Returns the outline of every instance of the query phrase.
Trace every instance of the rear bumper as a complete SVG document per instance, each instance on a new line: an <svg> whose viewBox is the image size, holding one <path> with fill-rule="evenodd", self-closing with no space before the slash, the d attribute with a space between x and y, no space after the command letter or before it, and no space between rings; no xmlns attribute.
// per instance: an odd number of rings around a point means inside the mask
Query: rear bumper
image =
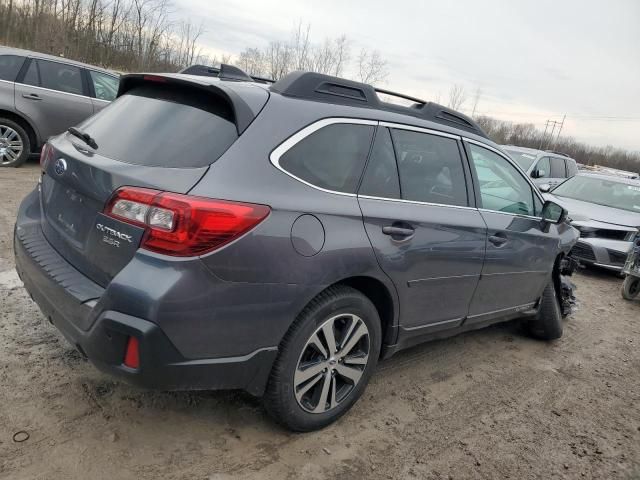
<svg viewBox="0 0 640 480"><path fill-rule="evenodd" d="M35 191L23 202L18 215L14 237L16 269L28 292L51 323L58 328L68 341L101 370L143 387L170 390L216 389L243 389L255 395L263 394L271 367L277 354L277 347L259 348L246 355L190 359L182 355L159 325L142 318L111 310L101 310L95 306L106 291L73 268L48 244L41 231L37 195ZM128 336L135 336L140 341L140 368L132 369L122 365Z"/></svg>
<svg viewBox="0 0 640 480"><path fill-rule="evenodd" d="M608 269L614 271L622 271L628 254L632 246L632 242L594 238L580 238L579 242L574 246L571 252L572 257L573 257L583 264L596 266Z"/></svg>

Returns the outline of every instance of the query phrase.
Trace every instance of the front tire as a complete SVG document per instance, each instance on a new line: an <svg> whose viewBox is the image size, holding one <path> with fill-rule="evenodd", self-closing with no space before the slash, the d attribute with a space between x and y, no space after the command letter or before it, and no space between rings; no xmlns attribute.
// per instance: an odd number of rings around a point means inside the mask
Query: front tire
<svg viewBox="0 0 640 480"><path fill-rule="evenodd" d="M18 124L10 119L0 118L0 167L19 167L27 160L30 154L31 147L29 137L26 131Z"/></svg>
<svg viewBox="0 0 640 480"><path fill-rule="evenodd" d="M347 286L335 286L324 291L308 304L285 335L271 373L264 398L264 404L267 411L276 421L291 430L302 432L320 429L334 422L348 411L362 395L377 363L381 346L381 327L378 312L370 300L359 291Z"/></svg>
<svg viewBox="0 0 640 480"><path fill-rule="evenodd" d="M633 276L628 274L624 279L621 291L622 297L627 300L634 300L640 293L640 277Z"/></svg>
<svg viewBox="0 0 640 480"><path fill-rule="evenodd" d="M536 338L543 340L554 340L560 338L563 333L563 327L561 309L553 279L546 286L541 298L541 302L536 317L528 322L528 328L531 335Z"/></svg>

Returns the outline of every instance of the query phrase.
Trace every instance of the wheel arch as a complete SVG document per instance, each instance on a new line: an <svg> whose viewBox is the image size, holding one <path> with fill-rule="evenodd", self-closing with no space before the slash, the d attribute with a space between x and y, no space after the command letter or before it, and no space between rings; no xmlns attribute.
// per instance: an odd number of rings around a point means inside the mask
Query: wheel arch
<svg viewBox="0 0 640 480"><path fill-rule="evenodd" d="M397 335L397 322L399 311L398 301L395 295L395 289L387 285L383 281L371 276L351 276L343 279L327 287L328 288L338 285L345 285L359 291L373 303L377 310L380 318L383 335L382 342L383 346L395 344ZM383 354L385 349L381 349Z"/></svg>
<svg viewBox="0 0 640 480"><path fill-rule="evenodd" d="M27 133L29 137L30 145L30 153L37 153L39 149L40 145L39 136L35 128L30 121L23 116L19 114L14 111L4 109L0 109L0 117L6 118L15 122L21 126Z"/></svg>

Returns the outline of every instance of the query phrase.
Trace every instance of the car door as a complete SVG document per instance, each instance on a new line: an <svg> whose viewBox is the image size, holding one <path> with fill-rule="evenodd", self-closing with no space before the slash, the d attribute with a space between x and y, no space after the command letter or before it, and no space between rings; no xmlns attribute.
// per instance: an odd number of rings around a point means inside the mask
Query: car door
<svg viewBox="0 0 640 480"><path fill-rule="evenodd" d="M17 79L15 91L15 108L29 118L36 126L43 142L51 136L61 133L69 127L77 124L93 114L93 107L80 67L59 62L32 58L29 65L22 78Z"/></svg>
<svg viewBox="0 0 640 480"><path fill-rule="evenodd" d="M533 306L549 280L559 245L559 238L555 226L541 222L542 198L516 167L502 154L488 146L468 140L465 144L471 164L479 210L487 226L488 241L482 275L472 301L467 323L479 322L511 313Z"/></svg>
<svg viewBox="0 0 640 480"><path fill-rule="evenodd" d="M358 195L366 230L380 265L396 286L400 300L401 327L416 334L458 326L465 318L481 272L485 249L486 227L480 213L469 204L473 201L466 180L470 174L462 159L460 143L458 137L437 132L411 130L396 126L390 129L382 123L378 130Z"/></svg>
<svg viewBox="0 0 640 480"><path fill-rule="evenodd" d="M96 113L105 107L116 98L119 85L119 78L115 77L115 76L89 69L87 73L89 80L90 93L94 111Z"/></svg>

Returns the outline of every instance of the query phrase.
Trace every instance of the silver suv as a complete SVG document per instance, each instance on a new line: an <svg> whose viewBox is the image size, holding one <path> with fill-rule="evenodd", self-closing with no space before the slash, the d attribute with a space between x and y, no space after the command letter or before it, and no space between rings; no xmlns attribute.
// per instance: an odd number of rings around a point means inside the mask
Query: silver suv
<svg viewBox="0 0 640 480"><path fill-rule="evenodd" d="M540 189L543 185L549 186L543 190L546 191L579 173L576 161L563 153L545 151L529 148L506 145L501 146L519 165Z"/></svg>
<svg viewBox="0 0 640 480"><path fill-rule="evenodd" d="M113 73L100 68L61 58L29 51L0 47L0 167L17 167L23 164L31 153L37 153L49 137L63 132L68 128L79 123L100 110L116 97L120 78Z"/></svg>

